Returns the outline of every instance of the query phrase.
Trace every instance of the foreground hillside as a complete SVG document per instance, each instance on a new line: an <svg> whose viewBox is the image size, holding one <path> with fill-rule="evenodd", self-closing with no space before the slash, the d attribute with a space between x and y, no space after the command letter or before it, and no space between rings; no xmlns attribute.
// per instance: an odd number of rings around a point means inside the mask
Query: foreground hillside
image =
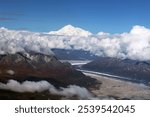
<svg viewBox="0 0 150 117"><path fill-rule="evenodd" d="M74 85L89 88L94 86L99 83L94 79L86 76L79 71L75 70L70 64L66 63L62 63L53 55L46 55L38 53L32 52L30 53L22 54L24 53L9 54L1 55L0 58L0 83L1 83L0 87L4 88L3 87L3 84L5 87L5 89L7 89L5 85L4 84L10 85L13 82L15 82L18 86L19 87L22 85L24 86L24 84L18 84L19 83L23 83L27 81L33 82L35 83L36 82L45 81L48 86L54 85L53 86L59 89L61 87L67 88L70 85ZM0 91L1 92L0 97L10 97L8 96L3 96L9 94L7 90L7 94L5 91ZM34 97L34 96L38 95L40 95L35 93L32 97L31 94L29 95L31 96L25 96L26 98L24 99L28 99L28 97L31 97L34 99L38 99ZM41 93L41 94L49 96L51 94L43 93L45 94ZM56 98L56 96L53 96L54 98L51 99L58 99L58 97ZM11 80L13 80L11 83L7 82ZM18 99L18 96L16 96L16 99ZM46 99L44 98L40 97L42 98L40 99ZM34 92L39 92L37 91L36 91ZM18 95L18 94L19 93L15 94ZM49 98L47 97L46 97L47 99Z"/></svg>

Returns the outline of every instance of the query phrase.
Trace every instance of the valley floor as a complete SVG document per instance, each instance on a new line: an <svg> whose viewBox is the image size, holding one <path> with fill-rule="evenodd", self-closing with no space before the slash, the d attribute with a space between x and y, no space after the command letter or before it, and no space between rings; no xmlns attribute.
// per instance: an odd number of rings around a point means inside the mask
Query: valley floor
<svg viewBox="0 0 150 117"><path fill-rule="evenodd" d="M140 100L146 100L150 99L150 87L146 86L142 84L139 84L126 81L115 79L112 78L112 79L105 76L102 76L89 73L83 73L88 76L89 76L98 80L102 83L98 90L96 90L92 89L91 92L96 95L99 99L123 99Z"/></svg>

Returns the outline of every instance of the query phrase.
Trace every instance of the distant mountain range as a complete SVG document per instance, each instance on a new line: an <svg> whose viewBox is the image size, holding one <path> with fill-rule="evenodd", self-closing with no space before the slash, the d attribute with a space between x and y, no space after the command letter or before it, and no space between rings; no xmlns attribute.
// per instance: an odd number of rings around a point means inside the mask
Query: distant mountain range
<svg viewBox="0 0 150 117"><path fill-rule="evenodd" d="M80 50L66 49L51 49L52 51L58 59L63 60L93 60L97 58L99 57L93 54L88 51Z"/></svg>
<svg viewBox="0 0 150 117"><path fill-rule="evenodd" d="M105 73L106 73L119 76L125 77L135 80L140 83L144 83L149 85L150 83L150 61L141 61L126 59L122 59L107 57L99 57L99 58L87 64L82 66L82 70L83 69L94 71Z"/></svg>

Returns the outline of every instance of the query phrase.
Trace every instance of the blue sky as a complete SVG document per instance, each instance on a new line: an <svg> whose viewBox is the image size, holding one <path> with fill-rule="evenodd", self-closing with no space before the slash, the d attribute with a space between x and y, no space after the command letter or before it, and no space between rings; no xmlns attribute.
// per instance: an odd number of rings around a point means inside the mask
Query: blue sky
<svg viewBox="0 0 150 117"><path fill-rule="evenodd" d="M53 30L57 30L62 27L68 24L72 24L74 26L80 27L87 30L91 31L92 33L96 33L100 31L102 31L112 33L116 33L127 32L135 25L142 25L148 28L150 28L150 0L0 0L0 27L5 27L11 29L15 29L19 30L20 29L32 31L37 32L47 32Z"/></svg>

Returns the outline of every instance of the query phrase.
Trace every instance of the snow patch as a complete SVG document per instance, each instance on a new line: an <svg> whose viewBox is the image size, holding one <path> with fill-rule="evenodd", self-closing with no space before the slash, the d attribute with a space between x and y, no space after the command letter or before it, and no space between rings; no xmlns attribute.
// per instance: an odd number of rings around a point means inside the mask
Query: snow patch
<svg viewBox="0 0 150 117"><path fill-rule="evenodd" d="M12 70L7 70L7 73L10 75L14 75L16 73Z"/></svg>

